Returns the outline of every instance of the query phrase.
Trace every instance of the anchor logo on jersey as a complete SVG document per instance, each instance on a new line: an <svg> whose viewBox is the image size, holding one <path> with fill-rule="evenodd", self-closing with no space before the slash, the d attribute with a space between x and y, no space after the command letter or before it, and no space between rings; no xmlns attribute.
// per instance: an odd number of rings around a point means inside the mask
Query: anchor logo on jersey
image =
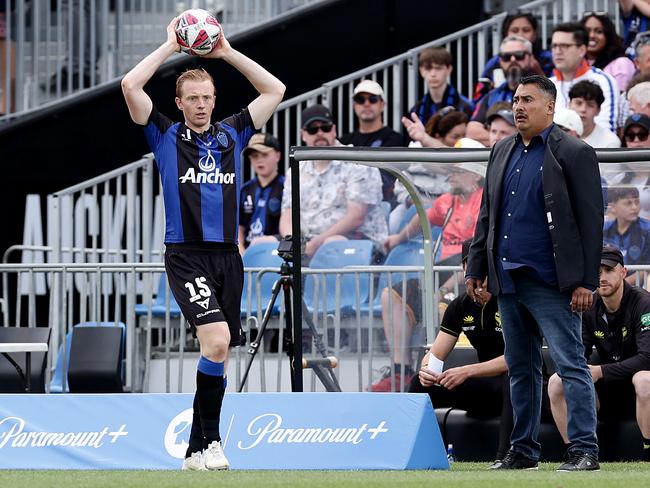
<svg viewBox="0 0 650 488"><path fill-rule="evenodd" d="M201 171L206 172L210 172L214 170L216 166L216 161L210 150L208 150L206 155L199 159L199 167Z"/></svg>
<svg viewBox="0 0 650 488"><path fill-rule="evenodd" d="M226 147L228 146L228 139L226 133L222 131L219 131L216 137L217 141L221 146Z"/></svg>

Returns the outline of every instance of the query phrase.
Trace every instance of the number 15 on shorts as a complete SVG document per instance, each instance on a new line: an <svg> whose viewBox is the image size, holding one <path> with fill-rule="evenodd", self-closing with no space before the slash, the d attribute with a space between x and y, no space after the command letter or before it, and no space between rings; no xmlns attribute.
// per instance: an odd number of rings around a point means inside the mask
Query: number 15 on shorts
<svg viewBox="0 0 650 488"><path fill-rule="evenodd" d="M211 297L211 291L206 282L206 278L202 276L195 278L194 283L190 281L186 282L184 286L187 288L190 295L189 302L193 303L199 300L203 297Z"/></svg>

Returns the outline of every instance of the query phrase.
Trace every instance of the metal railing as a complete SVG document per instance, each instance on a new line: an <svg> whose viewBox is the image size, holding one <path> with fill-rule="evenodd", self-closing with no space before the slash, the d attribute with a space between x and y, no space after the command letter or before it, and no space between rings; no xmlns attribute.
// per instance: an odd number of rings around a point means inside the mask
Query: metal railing
<svg viewBox="0 0 650 488"><path fill-rule="evenodd" d="M449 35L417 47L381 62L325 83L320 87L303 94L282 102L264 130L275 134L280 140L284 148L301 145L300 129L302 124L301 113L304 108L315 103L321 103L330 107L335 118L339 136L353 131L355 127L355 116L351 104L353 89L363 79L371 79L381 84L387 97L384 113L384 123L400 133L402 127L399 119L426 93L426 84L418 75L418 55L424 49L430 47L444 47L452 53L454 60L454 68L450 81L464 95L471 97L474 86L487 60L498 53L501 24L508 13L501 12L484 21ZM552 26L560 22L579 19L583 12L588 9L609 11L617 26L620 20L617 0L537 0L522 4L520 9L534 13L540 21L540 38L546 50ZM284 155L285 170L289 168L288 150Z"/></svg>
<svg viewBox="0 0 650 488"><path fill-rule="evenodd" d="M68 354L66 338L75 324L87 322L125 324L125 344L126 386L129 391L147 391L151 382L151 358L158 357L163 360L164 392L183 391L183 367L185 358L195 357L198 352L197 343L186 334L185 322L177 309L172 307L169 285L165 283L164 312L154 311L152 298L158 286L156 275L164 271L163 263L57 263L53 264L0 264L2 288L0 298L3 303L10 303L13 310L28 309L27 319L17 318L15 323L2 325L32 327L48 325L52 328L48 358L48 383L60 352L65 358ZM387 287L403 282L405 295L405 278L422 277L422 266L365 266L324 270L303 268L303 275L315 275L317 283L329 276L336 277L335 312L322 307L325 287L317 287L311 301L314 324L329 352L349 364L344 374L337 369L336 376L345 375L349 389L360 391L373 382L373 374L380 366L393 365L391 356L385 352L376 332L382 330L382 319L373 306L374 296L382 291L371 287L368 296L356 295L353 312L341 313L341 281L344 276L353 276L358 283L361 276L369 277L372 284L382 275L387 276ZM282 390L283 368L286 358L280 346L274 353L261 348L254 367L261 391ZM258 303L256 316L251 315L251 306L244 307L242 321L247 337L251 340L251 331L260 327L263 311L262 296L267 295L260 284L265 274L277 273L280 269L266 268L247 268L249 283L255 283L245 293L244 303ZM231 360L235 370L232 378L239 389L247 347L233 349ZM47 275L48 291L45 298L47 305L37 309L35 282L37 273ZM280 299L278 315L272 319L269 330L277 330L279 345L284 341L284 305ZM405 331L400 341L409 354L422 350L426 342L418 343L413 350ZM139 278L150 286L139 293L129 284ZM12 303L12 290L18 289L23 279L27 284L27 297L17 292ZM304 346L305 356L318 356L312 342L310 346ZM457 271L460 267L437 267L433 273ZM62 361L62 375L63 379L62 390L66 391L66 362ZM275 386L267 374L269 365L276 371ZM343 347L343 339L348 336L355 339ZM392 315L393 295L389 293L389 308ZM145 305L136 312L135 305L139 300ZM311 391L316 390L315 377L311 382Z"/></svg>
<svg viewBox="0 0 650 488"><path fill-rule="evenodd" d="M171 18L188 8L203 8L217 15L229 36L283 14L322 0L52 0L6 0L7 6L6 16L7 40L0 42L6 64L0 66L0 121L10 118L1 114L20 114L73 95L78 89L93 87L119 77L164 41L165 29Z"/></svg>

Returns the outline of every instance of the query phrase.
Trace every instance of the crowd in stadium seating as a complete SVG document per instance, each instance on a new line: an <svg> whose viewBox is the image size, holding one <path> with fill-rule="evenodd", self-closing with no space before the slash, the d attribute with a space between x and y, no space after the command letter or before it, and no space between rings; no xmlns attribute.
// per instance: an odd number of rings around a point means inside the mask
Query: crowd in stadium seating
<svg viewBox="0 0 650 488"><path fill-rule="evenodd" d="M647 17L621 0L624 26L622 38L618 36L612 19L604 12L586 12L580 22L558 24L552 30L548 50L542 50L538 21L531 13L518 12L505 17L499 54L489 60L476 83L473 100L466 98L449 81L455 65L451 53L443 47L425 48L419 55L419 73L428 90L402 118L403 135L384 125L382 117L386 102L383 88L375 81L363 80L355 87L351 101L358 125L354 132L337 137L335 121L327 106L310 106L302 113L302 140L307 146L349 145L375 147L397 146L422 147L490 147L517 131L510 102L522 76L539 73L550 77L558 91L554 121L561 129L597 148L617 147L650 148L650 32ZM331 239L372 239L376 244L377 263L394 247L420 234L418 217L406 216L412 203L407 191L394 177L376 169L337 162L314 161L301 167L301 218L307 256L312 256L319 246ZM442 227L441 253L435 257L443 264L460 264L460 244L474 233L483 178L473 165L458 165L455 171L414 163L405 170L429 208L428 215L432 225ZM650 264L650 185L650 171L629 164L609 165L602 175L606 208L605 241L619 247L627 265ZM385 330L396 367L370 389L383 392L410 381L413 373L409 359L393 338L402 337L392 326ZM246 219L246 235L268 235L264 239L290 234L291 180L286 178L280 219L260 218L256 223ZM440 298L454 288L453 275L441 289ZM267 215L279 209L262 199ZM634 284L645 277L630 273L628 281ZM410 343L410 332L417 322L409 320L406 344ZM419 315L419 311L409 311L410 317ZM252 156L260 148L250 147ZM259 200L247 204L260 205Z"/></svg>

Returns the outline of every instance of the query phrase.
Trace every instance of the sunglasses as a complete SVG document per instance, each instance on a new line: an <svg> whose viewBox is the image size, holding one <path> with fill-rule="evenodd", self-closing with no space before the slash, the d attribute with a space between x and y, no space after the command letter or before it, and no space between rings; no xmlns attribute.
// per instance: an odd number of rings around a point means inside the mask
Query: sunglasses
<svg viewBox="0 0 650 488"><path fill-rule="evenodd" d="M518 61L524 60L529 53L526 51L515 51L511 52L504 52L499 54L499 58L503 61L505 62L509 61L513 57Z"/></svg>
<svg viewBox="0 0 650 488"><path fill-rule="evenodd" d="M456 108L453 106L446 106L438 111L438 114L440 114L440 120L449 114L456 111Z"/></svg>
<svg viewBox="0 0 650 488"><path fill-rule="evenodd" d="M626 141L629 142L634 142L637 138L639 142L644 142L648 139L649 133L648 131L641 131L637 132L626 132L624 135Z"/></svg>
<svg viewBox="0 0 650 488"><path fill-rule="evenodd" d="M585 13L584 11L582 18L585 19L589 17L607 17L609 16L608 12L604 11L586 11Z"/></svg>
<svg viewBox="0 0 650 488"><path fill-rule="evenodd" d="M370 95L366 96L358 94L353 97L353 101L358 104L361 105L365 104L366 101L368 101L372 104L374 104L378 103L381 99L382 98L378 95Z"/></svg>
<svg viewBox="0 0 650 488"><path fill-rule="evenodd" d="M328 133L332 130L333 126L333 124L324 124L322 125L316 126L312 126L305 128L305 131L310 135L316 135L320 129L323 133Z"/></svg>

